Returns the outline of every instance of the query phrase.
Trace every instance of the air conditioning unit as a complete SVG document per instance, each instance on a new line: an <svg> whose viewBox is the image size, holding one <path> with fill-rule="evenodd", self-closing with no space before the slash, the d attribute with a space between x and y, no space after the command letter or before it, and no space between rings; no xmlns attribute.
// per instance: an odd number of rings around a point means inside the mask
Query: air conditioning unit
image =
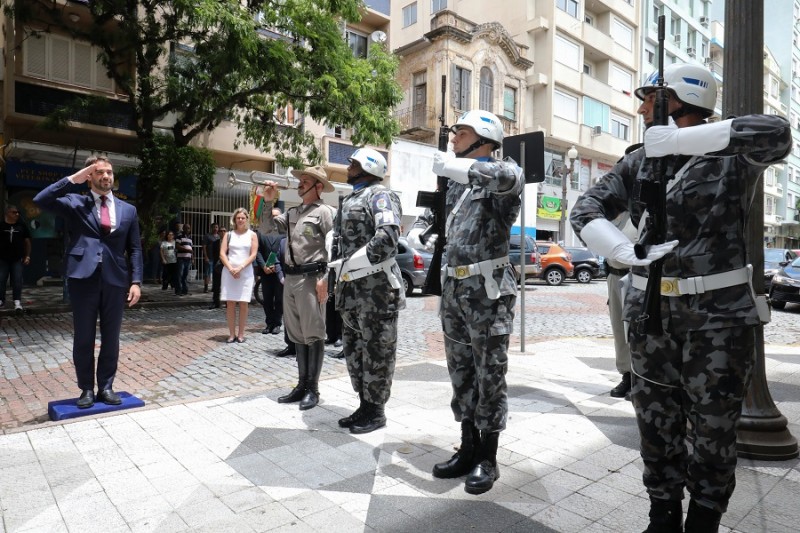
<svg viewBox="0 0 800 533"><path fill-rule="evenodd" d="M696 49L693 47L688 47L686 50L687 54L691 57L695 57L696 55Z"/></svg>
<svg viewBox="0 0 800 533"><path fill-rule="evenodd" d="M675 44L680 44L681 40L681 35L679 34L677 34L673 36Z"/></svg>
<svg viewBox="0 0 800 533"><path fill-rule="evenodd" d="M706 66L708 66L710 65L712 61L710 57L705 57L703 60L703 64Z"/></svg>
<svg viewBox="0 0 800 533"><path fill-rule="evenodd" d="M709 17L705 16L700 16L699 19L700 24L704 26L704 27L708 27L709 23Z"/></svg>
<svg viewBox="0 0 800 533"><path fill-rule="evenodd" d="M593 126L592 129L591 135L592 137L599 136L602 134L602 126Z"/></svg>

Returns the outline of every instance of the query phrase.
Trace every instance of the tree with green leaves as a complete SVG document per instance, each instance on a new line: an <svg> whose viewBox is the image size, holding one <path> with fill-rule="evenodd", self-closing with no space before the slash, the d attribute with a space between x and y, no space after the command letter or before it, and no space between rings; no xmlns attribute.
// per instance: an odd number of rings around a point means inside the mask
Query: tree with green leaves
<svg viewBox="0 0 800 533"><path fill-rule="evenodd" d="M322 156L313 136L303 128L302 119L353 129L353 144L388 145L399 129L392 112L403 96L395 80L397 59L375 44L364 59L355 56L344 39L343 24L359 21L364 8L362 0L92 0L85 2L89 23L76 24L65 15L66 3L56 0L3 0L7 13L15 19L16 42L52 31L93 45L101 51L99 58L120 93L126 96L139 145L137 204L147 240L154 239L156 221L194 194L210 194L213 189L214 160L207 150L195 148L199 138L228 120L238 126L238 143L248 143L274 155L281 164L295 167L319 162ZM300 123L288 128L277 117L289 105L301 119Z"/></svg>

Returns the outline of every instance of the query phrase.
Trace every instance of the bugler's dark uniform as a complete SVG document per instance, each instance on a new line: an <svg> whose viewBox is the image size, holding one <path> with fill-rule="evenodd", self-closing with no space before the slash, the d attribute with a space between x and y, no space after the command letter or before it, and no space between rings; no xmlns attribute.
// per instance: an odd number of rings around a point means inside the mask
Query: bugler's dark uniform
<svg viewBox="0 0 800 533"><path fill-rule="evenodd" d="M497 432L505 428L507 413L507 388L505 379L509 336L512 331L517 290L515 277L508 259L510 229L519 214L523 187L520 168L512 161L477 160L468 171L469 184L461 184L451 180L448 187L447 200L447 265L442 290L440 316L442 323L447 361L453 390L451 405L456 421L471 420L479 431Z"/></svg>
<svg viewBox="0 0 800 533"><path fill-rule="evenodd" d="M632 370L635 376L632 396L640 432L645 484L651 499L681 501L685 484L693 499L715 511L724 512L735 485L736 447L736 426L754 359L754 328L760 321L748 275L744 227L751 198L748 191L765 167L786 157L791 147L791 128L782 116L752 115L733 119L729 147L710 156L667 156L667 176L680 176L671 180L666 199L666 241L679 240L679 244L664 257L661 305L663 336L652 336L638 330L634 322L641 316L648 268L632 267L634 283L625 297L623 316L630 325L628 336L632 357ZM644 207L633 194L637 178L650 176L652 160L646 159L643 148L629 154L574 204L570 220L577 233L595 218L614 219L624 211L629 211L638 226ZM730 285L716 290L705 290L714 275L722 275ZM695 437L691 456L686 446L687 420ZM742 275L747 279L741 282L730 281Z"/></svg>
<svg viewBox="0 0 800 533"><path fill-rule="evenodd" d="M402 214L400 201L396 194L376 181L343 198L340 212L334 226L340 235L338 257L347 258L366 245L368 258L374 268L368 269L372 273L353 280L345 273L336 285L335 302L343 320L342 345L353 389L370 404L383 405L389 400L396 359L398 312L406 306L400 270L394 259L396 255Z"/></svg>

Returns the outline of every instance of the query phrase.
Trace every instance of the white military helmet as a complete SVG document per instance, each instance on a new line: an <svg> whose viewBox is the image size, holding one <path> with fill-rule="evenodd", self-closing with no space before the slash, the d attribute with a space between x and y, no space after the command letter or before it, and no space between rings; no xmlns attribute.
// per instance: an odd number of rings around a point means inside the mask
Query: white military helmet
<svg viewBox="0 0 800 533"><path fill-rule="evenodd" d="M471 127L480 138L487 140L495 144L499 148L502 144L504 133L502 124L499 118L495 115L487 111L480 110L466 111L450 129L455 133L460 127L467 126Z"/></svg>
<svg viewBox="0 0 800 533"><path fill-rule="evenodd" d="M358 148L348 159L349 162L356 161L361 165L362 170L380 179L385 177L387 170L387 164L386 160L382 154L376 150L369 148Z"/></svg>
<svg viewBox="0 0 800 533"><path fill-rule="evenodd" d="M681 102L704 110L707 116L713 115L717 96L717 83L711 72L706 68L697 64L674 63L664 67L664 81L667 88L672 91L677 99ZM643 101L646 95L657 87L658 77L658 71L654 71L647 79L642 86L635 90L635 95Z"/></svg>

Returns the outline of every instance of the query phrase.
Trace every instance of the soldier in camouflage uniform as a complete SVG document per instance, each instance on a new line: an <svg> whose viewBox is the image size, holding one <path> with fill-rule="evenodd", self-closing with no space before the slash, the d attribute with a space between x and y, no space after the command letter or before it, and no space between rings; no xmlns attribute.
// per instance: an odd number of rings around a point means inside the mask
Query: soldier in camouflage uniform
<svg viewBox="0 0 800 533"><path fill-rule="evenodd" d="M386 425L384 407L390 396L396 358L398 316L401 309L405 308L405 299L400 270L395 260L402 216L400 200L397 195L380 183L387 171L386 160L378 151L361 147L349 157L348 181L353 187L353 192L342 200L335 222L334 255L337 259L330 264L338 279L335 294L335 303L343 321L342 340L343 352L353 388L359 394L360 404L354 413L337 421L340 426L355 434L369 433Z"/></svg>
<svg viewBox="0 0 800 533"><path fill-rule="evenodd" d="M323 167L315 166L291 172L299 180L298 191L302 204L288 209L283 215L276 211L277 216L273 216L272 206L277 196L277 184L272 181L264 181L264 199L270 204L263 212L260 222L260 232L265 235L274 231L287 234L284 255L281 261L284 278L283 307L285 328L289 341L294 344L298 366L298 383L288 394L278 398L279 403L299 402L300 411L310 409L318 404L320 397L318 385L324 358L325 318L325 306L328 296L327 264L328 256L326 241L333 228L333 216L331 208L322 202L321 193L335 191Z"/></svg>
<svg viewBox="0 0 800 533"><path fill-rule="evenodd" d="M446 200L448 214L445 250L448 264L444 269L440 315L444 336L446 355L453 392L451 405L456 421L461 422L461 447L450 460L434 465L433 476L441 478L454 478L468 474L464 489L470 494L481 494L491 489L499 474L496 458L499 434L505 428L507 416L507 388L505 378L508 360L507 353L514 315L517 285L508 257L510 230L520 211L523 184L521 170L512 160L498 161L491 157L492 152L502 145L503 135L502 125L496 116L486 111L470 111L461 116L453 127L453 152L438 152L435 157L433 170L437 175L450 178ZM418 245L420 232L418 228L409 231L409 243Z"/></svg>
<svg viewBox="0 0 800 533"><path fill-rule="evenodd" d="M700 65L672 64L663 71L669 95L668 110L675 124L647 128L643 148L626 155L613 169L575 203L570 221L584 242L597 253L632 266L631 285L624 301L623 317L630 326L628 334L632 357L633 386L632 395L641 438L641 453L644 464L643 480L651 500L649 532L682 532L682 504L684 485L691 497L685 524L685 532L715 532L735 487L736 427L754 360L754 328L768 313L758 314L764 297L756 297L750 283L744 226L751 199L747 191L767 166L783 159L791 151L791 125L782 116L752 115L706 124L704 119L713 114L717 86L711 73ZM641 200L634 193L636 181L651 177L655 158L664 158L667 166L666 243L647 246L647 258L638 259L632 243L609 222L628 209L636 225L644 218L642 242L651 243L647 236L653 231ZM663 335L648 334L635 322L642 314L649 262L664 257L660 302ZM652 124L656 75L635 93L643 102L639 110L647 126ZM687 439L693 442L691 454L687 449Z"/></svg>

